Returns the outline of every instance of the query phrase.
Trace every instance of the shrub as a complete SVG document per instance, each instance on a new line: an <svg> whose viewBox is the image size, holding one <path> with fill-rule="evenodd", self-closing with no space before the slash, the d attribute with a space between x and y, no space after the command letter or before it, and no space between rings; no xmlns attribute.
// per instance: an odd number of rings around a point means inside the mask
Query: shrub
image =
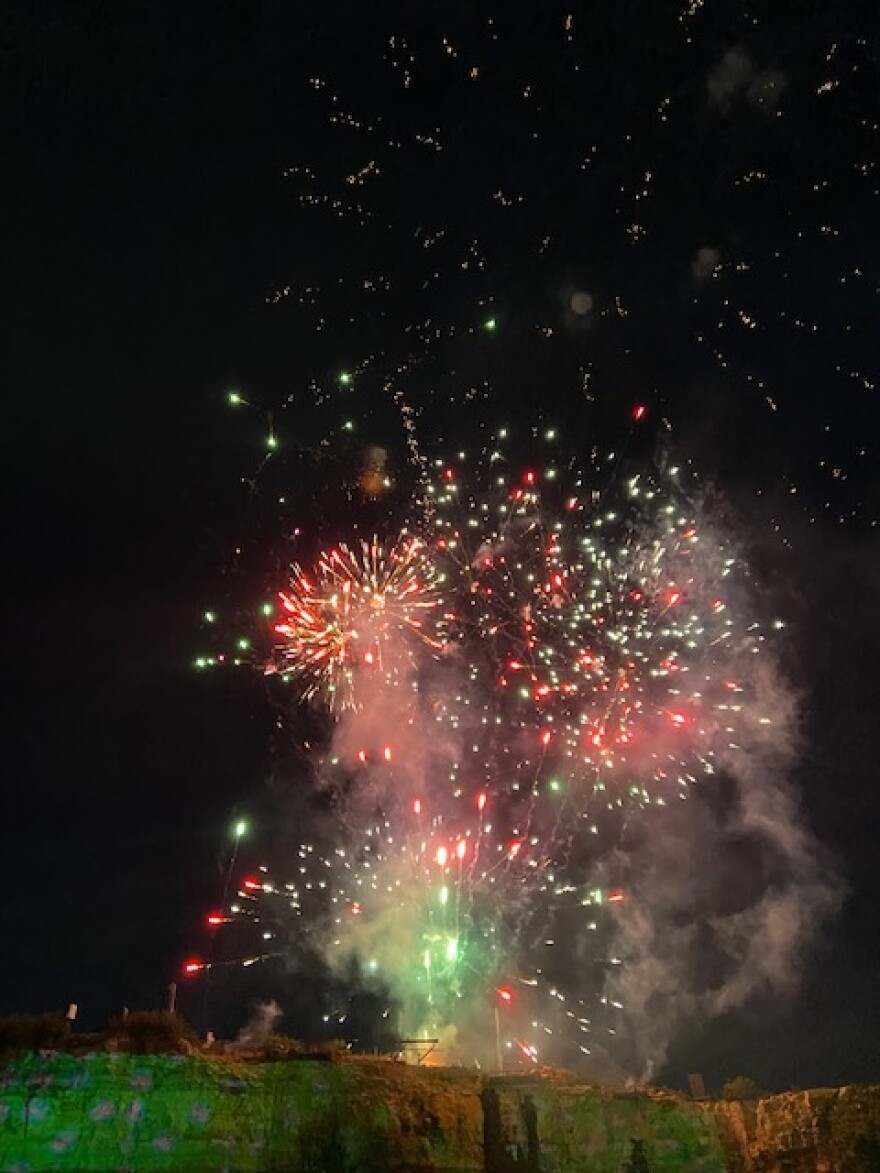
<svg viewBox="0 0 880 1173"><path fill-rule="evenodd" d="M120 1049L139 1054L190 1053L197 1045L196 1036L185 1020L176 1014L165 1011L136 1011L113 1020L108 1029L108 1035L117 1041Z"/></svg>
<svg viewBox="0 0 880 1173"><path fill-rule="evenodd" d="M295 1059L303 1057L308 1051L307 1045L298 1040L282 1035L272 1035L258 1050L259 1058L268 1061Z"/></svg>
<svg viewBox="0 0 880 1173"><path fill-rule="evenodd" d="M737 1076L729 1079L722 1087L721 1095L724 1100L730 1101L751 1100L759 1099L768 1094L754 1080L746 1076Z"/></svg>
<svg viewBox="0 0 880 1173"><path fill-rule="evenodd" d="M67 1020L60 1014L55 1013L33 1014L18 1013L0 1017L0 1051L6 1051L57 1048L63 1041L68 1028Z"/></svg>

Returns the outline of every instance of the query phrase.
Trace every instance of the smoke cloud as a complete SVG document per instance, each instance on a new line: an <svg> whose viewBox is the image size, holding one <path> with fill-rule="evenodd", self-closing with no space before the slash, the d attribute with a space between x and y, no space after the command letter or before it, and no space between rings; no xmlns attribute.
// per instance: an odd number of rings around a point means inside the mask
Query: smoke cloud
<svg viewBox="0 0 880 1173"><path fill-rule="evenodd" d="M275 1000L258 1003L252 1012L250 1017L239 1033L236 1041L239 1045L251 1047L261 1046L267 1042L274 1032L275 1027L283 1012L279 1004Z"/></svg>
<svg viewBox="0 0 880 1173"><path fill-rule="evenodd" d="M690 800L669 813L651 834L636 834L618 846L601 866L625 884L628 898L616 922L611 946L623 961L609 979L609 992L625 1006L627 1066L647 1082L663 1064L670 1045L681 1031L764 998L783 999L797 992L817 936L840 905L841 887L831 858L806 825L789 780L800 749L798 696L768 654L755 658L744 714L751 737L722 753L719 785L709 781L697 785Z"/></svg>
<svg viewBox="0 0 880 1173"><path fill-rule="evenodd" d="M767 647L758 654L751 635L742 634L740 644L719 651L709 643L688 668L693 674L716 672L723 661L742 683L728 705L718 706L711 768L663 806L598 818L594 854L566 860L579 884L622 890L599 965L588 912L539 915L557 880L548 867L547 879L498 890L497 915L509 949L505 971L527 984L531 973L524 961L538 945L554 945L554 972L539 975L559 1014L542 1039L542 1062L591 1062L593 1071L618 1080L625 1071L647 1081L660 1069L679 1031L767 997L781 998L797 990L813 941L840 900L834 870L804 821L789 781L799 748L799 698ZM467 725L436 721L440 712L461 712L472 679L460 647L445 654L415 653L409 639L384 645L384 672L372 675L359 707L345 711L335 727L331 751L354 779L344 801L344 818L365 852L359 863L365 908L339 909L327 929L322 951L333 973L342 978L354 963L366 988L385 992L404 1034L413 1032L424 1007L426 975L419 944L432 929L418 890L431 850L432 824L407 841L400 823L412 824L413 803L424 802L430 820L449 806L450 780L466 755ZM496 1014L498 973L472 970L481 997L462 998L430 1027L444 1035L444 1060L495 1066L500 1036ZM635 775L682 753L682 739L706 735L647 712L640 718L644 748L633 747L627 762ZM725 604L744 615L754 614L753 587L726 579L730 547L702 516L699 563L686 562L701 567L707 590L723 579L731 583ZM630 556L641 582L674 574L661 542L649 534ZM573 999L597 995L597 1013L589 1019L594 1036L578 1056L565 1041L571 1032ZM514 1005L504 1022L505 1035L527 1039L533 1035L531 1016ZM243 1032L249 1042L269 1033L279 1008L269 1003ZM478 558L506 554L519 535L513 530L502 540L476 547ZM516 778L519 733L510 729L502 740ZM606 1006L620 1007L619 1028L606 1032L602 1016ZM390 849L373 853L373 841L398 835ZM538 838L559 829L535 824L527 829ZM460 943L450 934L439 948L457 949ZM696 742L688 752L704 756L709 746ZM451 834L434 822L437 842Z"/></svg>
<svg viewBox="0 0 880 1173"><path fill-rule="evenodd" d="M747 50L741 46L735 46L724 53L719 62L710 69L707 80L708 97L710 106L721 114L728 114L736 103L743 102L754 108L770 113L774 113L787 86L787 77L783 72L772 67L759 68Z"/></svg>

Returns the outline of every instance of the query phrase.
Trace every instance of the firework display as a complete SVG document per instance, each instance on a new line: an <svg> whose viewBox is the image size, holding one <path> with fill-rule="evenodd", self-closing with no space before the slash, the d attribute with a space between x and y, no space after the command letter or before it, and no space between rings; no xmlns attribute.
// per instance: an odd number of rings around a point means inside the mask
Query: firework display
<svg viewBox="0 0 880 1173"><path fill-rule="evenodd" d="M613 1049L635 1011L653 1059L691 1009L741 1004L757 989L778 988L828 905L805 830L786 788L795 698L767 646L775 620L753 586L719 498L701 490L694 468L728 486L754 550L789 550L786 517L874 519L873 494L850 493L872 454L865 395L873 386L862 321L868 269L859 260L873 197L873 123L850 118L864 92L868 43L815 16L802 77L781 70L788 33L772 15L691 5L643 14L595 11L589 21L550 5L524 22L510 12L445 9L441 18L352 11L347 34L311 47L303 109L308 127L280 176L294 241L265 297L283 368L262 409L247 386L229 396L255 433L252 491L276 518L260 527L255 571L240 548L198 666L243 662L265 674L282 746L292 746L296 826L284 848L265 849L213 932L231 941L222 964L260 959L337 976L351 964L384 1007L392 1035L442 1037L445 1055L497 1065L499 1048L532 1062ZM795 107L835 143L835 153L807 152L790 128ZM725 892L699 895L698 862L717 847ZM831 274L841 313L821 315L815 273ZM326 1014L349 1037L347 1000L333 993ZM837 431L838 414L859 420L857 446ZM654 22L675 50L657 58ZM698 936L712 964L690 964ZM791 921L778 952L761 946ZM837 120L850 122L844 161Z"/></svg>
<svg viewBox="0 0 880 1173"><path fill-rule="evenodd" d="M319 842L301 842L292 865L241 879L236 898L210 924L248 925L261 942L239 964L290 955L292 937L304 941L337 972L355 959L365 980L385 991L398 1034L443 1039L449 1057L492 1063L492 1007L503 1010L498 1042L528 1063L538 1062L551 1035L555 1055L606 1049L623 1007L614 994L614 972L626 960L607 953L607 921L624 902L607 862L633 816L676 801L771 721L756 705L752 670L766 637L748 609L748 576L734 549L705 523L689 478L672 463L618 467L609 480L605 461L584 472L562 457L552 428L542 438L535 467L522 467L506 451L507 430L497 428L485 450L427 461L413 508L412 534L319 554L312 572L295 565L270 626L266 671L288 677L329 723L326 745L313 754L316 792L333 796L333 831Z"/></svg>

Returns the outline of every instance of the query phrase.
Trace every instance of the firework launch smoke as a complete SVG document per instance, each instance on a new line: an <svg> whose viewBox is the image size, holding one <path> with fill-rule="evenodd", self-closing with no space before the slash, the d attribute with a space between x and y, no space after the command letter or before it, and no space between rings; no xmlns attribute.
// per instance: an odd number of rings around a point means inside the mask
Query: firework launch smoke
<svg viewBox="0 0 880 1173"><path fill-rule="evenodd" d="M236 1041L240 1045L248 1047L256 1047L265 1044L272 1035L278 1022L282 1016L283 1012L277 1001L259 1002L254 1008L248 1020L239 1033Z"/></svg>

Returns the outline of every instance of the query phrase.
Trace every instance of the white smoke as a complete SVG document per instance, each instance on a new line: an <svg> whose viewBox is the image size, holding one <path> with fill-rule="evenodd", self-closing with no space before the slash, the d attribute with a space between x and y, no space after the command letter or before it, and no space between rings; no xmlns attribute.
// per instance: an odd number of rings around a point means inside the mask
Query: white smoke
<svg viewBox="0 0 880 1173"><path fill-rule="evenodd" d="M787 77L783 72L772 67L760 68L743 46L735 46L725 52L719 61L710 69L707 80L709 104L720 113L727 114L736 102L744 102L753 107L771 114L775 111L787 86Z"/></svg>
<svg viewBox="0 0 880 1173"><path fill-rule="evenodd" d="M242 1028L237 1037L237 1043L243 1046L256 1047L265 1044L274 1032L275 1027L284 1012L276 1001L272 1000L267 1002L257 1004L248 1020Z"/></svg>
<svg viewBox="0 0 880 1173"><path fill-rule="evenodd" d="M726 716L719 714L714 776L695 781L689 799L635 815L596 869L595 884L623 888L627 898L615 913L610 953L623 963L609 970L606 997L622 1004L621 1055L614 1040L604 1052L598 1038L592 1055L602 1055L610 1071L618 1062L645 1080L662 1066L670 1045L683 1028L742 1007L760 997L789 995L797 988L811 944L839 898L833 873L801 815L789 780L799 747L798 697L766 645L758 655L751 635L732 647L706 649L705 672L717 674L717 655L744 684ZM425 798L439 767L463 760L456 729L435 719L438 707L454 708L469 667L455 658L414 660L408 647L388 642L384 655L398 657L361 692L361 707L344 713L335 730L332 752L356 778L346 798L346 818L357 833L381 819L393 830L404 808L410 825L414 798ZM366 982L385 985L408 1024L420 1012L410 1002L424 913L413 893L413 859L391 853L364 873L369 915L351 915L348 909L329 929L322 953L340 977L355 957ZM454 1016L460 1043L491 1064L497 1042L487 1009L463 1003ZM676 752L686 732L646 720L643 729L645 762L633 751L629 761L636 771ZM702 574L708 584L719 581L731 544L714 536L703 518L700 541ZM576 988L596 938L565 941L572 988ZM507 922L529 925L525 887L521 909L515 892L504 891ZM729 606L743 615L753 615L755 600L749 587L738 600L732 579L725 578ZM476 560L496 553L501 539L479 548ZM663 557L648 540L642 556L650 563ZM696 656L691 671L703 671ZM510 741L513 762L518 746Z"/></svg>
<svg viewBox="0 0 880 1173"><path fill-rule="evenodd" d="M681 1031L762 999L779 999L796 993L818 934L839 905L842 891L832 863L805 823L789 780L800 746L798 697L767 651L753 658L747 681L749 688L738 725L749 734L720 756L721 782L711 781L704 799L699 790L653 825L650 833L621 844L604 865L628 893L616 922L612 949L624 962L608 982L614 998L623 1003L629 1046L628 1062L646 1080L662 1066L671 1043Z"/></svg>
<svg viewBox="0 0 880 1173"><path fill-rule="evenodd" d="M720 251L713 247L705 246L698 249L691 266L694 282L698 285L704 284L716 271L720 262Z"/></svg>

